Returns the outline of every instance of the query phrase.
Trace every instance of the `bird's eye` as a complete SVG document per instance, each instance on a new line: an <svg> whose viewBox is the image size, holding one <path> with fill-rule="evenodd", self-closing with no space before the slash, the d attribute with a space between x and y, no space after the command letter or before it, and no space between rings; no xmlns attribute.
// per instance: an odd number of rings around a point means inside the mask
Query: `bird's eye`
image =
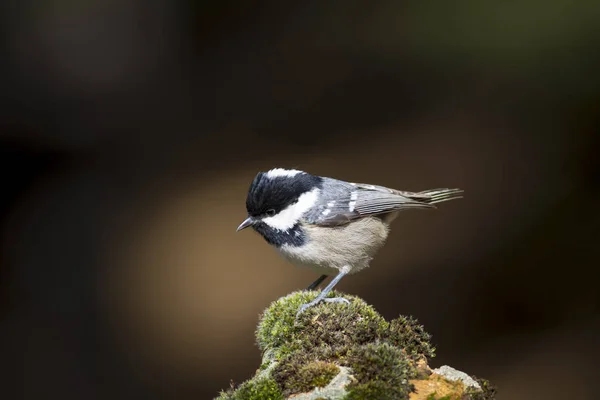
<svg viewBox="0 0 600 400"><path fill-rule="evenodd" d="M276 213L277 212L273 209L270 209L266 211L266 215L270 217L274 216Z"/></svg>

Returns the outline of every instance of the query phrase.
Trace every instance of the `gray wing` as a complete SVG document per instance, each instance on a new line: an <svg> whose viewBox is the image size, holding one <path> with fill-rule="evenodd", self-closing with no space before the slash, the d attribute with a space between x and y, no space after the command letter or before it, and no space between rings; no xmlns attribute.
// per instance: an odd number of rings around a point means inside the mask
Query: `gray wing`
<svg viewBox="0 0 600 400"><path fill-rule="evenodd" d="M321 195L320 205L306 218L309 223L325 226L334 226L348 223L356 219L410 209L420 209L435 208L434 204L462 197L462 189L436 189L419 192L400 191L381 186L357 183L350 183L326 178Z"/></svg>

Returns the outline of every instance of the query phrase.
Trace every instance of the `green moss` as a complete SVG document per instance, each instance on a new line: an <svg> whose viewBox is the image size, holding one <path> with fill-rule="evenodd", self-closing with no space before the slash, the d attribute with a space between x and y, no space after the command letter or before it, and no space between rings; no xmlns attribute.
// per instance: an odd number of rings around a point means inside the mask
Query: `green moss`
<svg viewBox="0 0 600 400"><path fill-rule="evenodd" d="M478 390L471 387L467 388L465 392L469 400L494 400L498 389L487 380L473 376L471 377L479 383L481 390Z"/></svg>
<svg viewBox="0 0 600 400"><path fill-rule="evenodd" d="M358 297L331 292L328 297L345 297L350 303L322 303L308 309L297 317L297 312L301 305L310 302L319 294L315 291L308 292L302 291L293 293L272 303L263 314L256 331L257 343L263 355L262 363L256 376L238 387L222 393L218 400L282 399L294 394L310 391L317 387L326 387L340 372L340 367L348 368L352 376L344 375L340 388L327 388L345 393L347 399L407 399L414 388L409 380L426 378L431 372L426 364L427 358L433 357L435 350L430 342L431 337L414 318L401 316L389 323L370 306ZM496 390L486 381L478 380L484 391L472 391L463 400L492 400ZM434 394L427 400L446 400L447 396L439 398Z"/></svg>
<svg viewBox="0 0 600 400"><path fill-rule="evenodd" d="M410 357L414 359L418 359L422 357L429 358L435 357L435 349L431 344L431 335L425 331L423 326L419 324L417 318L400 316L390 322L388 331L385 337L393 345L403 348Z"/></svg>
<svg viewBox="0 0 600 400"><path fill-rule="evenodd" d="M413 358L431 356L434 350L427 341L429 336L415 319L401 317L393 321L393 326L361 299L353 296L332 292L330 296L347 298L352 303L323 303L309 309L296 318L298 307L314 298L319 292L296 292L273 303L264 313L257 329L257 340L260 350L272 352L279 362L271 374L285 395L308 391L316 386L312 374L319 360L329 360L351 368L356 381L349 386L349 398L371 398L381 396L402 399L413 389L407 380L416 377L416 369L407 355ZM324 379L328 382L336 375L329 375Z"/></svg>
<svg viewBox="0 0 600 400"><path fill-rule="evenodd" d="M274 369L272 376L282 389L283 396L288 396L292 394L307 392L312 390L317 387L326 387L331 381L340 371L338 366L330 362L321 361L317 360L305 362L298 360L291 359L282 363Z"/></svg>
<svg viewBox="0 0 600 400"><path fill-rule="evenodd" d="M411 361L402 350L387 343L372 343L364 345L353 347L342 362L352 369L356 381L348 385L348 399L390 398L399 399L408 399L408 395L414 390L413 386L409 383L409 379L416 377L416 369Z"/></svg>
<svg viewBox="0 0 600 400"><path fill-rule="evenodd" d="M227 390L229 391L221 391L219 395L215 400L232 400L233 398L233 391L231 390Z"/></svg>
<svg viewBox="0 0 600 400"><path fill-rule="evenodd" d="M407 392L401 389L392 388L384 382L374 381L376 382L369 382L365 384L360 384L353 386L352 390L346 395L345 400L354 400L377 399L399 399L397 400L409 399Z"/></svg>
<svg viewBox="0 0 600 400"><path fill-rule="evenodd" d="M311 300L315 296L310 292L296 292L275 301L266 309L262 316L256 332L257 344L261 351L278 348L284 345L290 340L295 329L295 315L300 305Z"/></svg>
<svg viewBox="0 0 600 400"><path fill-rule="evenodd" d="M296 319L296 314L299 306L313 299L317 292L298 292L274 302L264 313L257 330L257 339L260 350L276 353L279 363L273 371L272 376L282 389L284 395L309 391L316 386L314 380L316 367L336 362L351 368L356 381L349 388L349 398L376 398L380 395L400 399L407 396L412 389L407 380L416 377L416 369L399 346L403 339L412 346L411 351L425 350L426 333L412 319L398 320L393 329L373 308L357 297L344 295L352 304L334 303L323 303L307 310ZM323 382L328 383L338 372L337 368L326 376ZM331 362L318 364L320 359ZM329 294L338 297L339 293Z"/></svg>
<svg viewBox="0 0 600 400"><path fill-rule="evenodd" d="M452 397L449 395L441 397L437 397L437 394L434 392L427 396L426 400L452 400Z"/></svg>
<svg viewBox="0 0 600 400"><path fill-rule="evenodd" d="M381 333L386 331L389 325L374 309L358 297L331 292L329 297L343 297L350 300L351 304L339 303L322 303L308 309L296 319L296 313L301 305L310 301L317 296L319 292L297 292L276 301L265 311L257 329L257 344L262 351L272 350L278 360L296 351L308 352L320 347L324 347L335 350L344 347L371 342L379 338Z"/></svg>
<svg viewBox="0 0 600 400"><path fill-rule="evenodd" d="M284 398L279 388L274 380L269 378L256 378L245 382L236 389L221 393L221 394L216 400L283 400Z"/></svg>
<svg viewBox="0 0 600 400"><path fill-rule="evenodd" d="M301 375L305 375L313 388L316 387L324 387L328 385L335 376L337 376L340 371L339 367L332 363L317 361L317 362L309 364L302 370L300 372Z"/></svg>

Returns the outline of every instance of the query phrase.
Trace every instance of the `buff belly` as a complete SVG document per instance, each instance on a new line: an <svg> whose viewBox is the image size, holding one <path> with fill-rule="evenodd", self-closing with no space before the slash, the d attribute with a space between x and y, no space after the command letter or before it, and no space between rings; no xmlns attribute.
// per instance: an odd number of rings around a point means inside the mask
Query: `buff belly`
<svg viewBox="0 0 600 400"><path fill-rule="evenodd" d="M376 253L384 244L389 232L389 221L395 217L389 214L389 218L370 217L359 219L345 225L334 227L320 227L306 224L301 226L308 238L306 245L299 247L284 245L278 249L282 256L298 266L307 267L320 274L329 275L336 275L342 267L349 266L351 275L369 266L370 261Z"/></svg>

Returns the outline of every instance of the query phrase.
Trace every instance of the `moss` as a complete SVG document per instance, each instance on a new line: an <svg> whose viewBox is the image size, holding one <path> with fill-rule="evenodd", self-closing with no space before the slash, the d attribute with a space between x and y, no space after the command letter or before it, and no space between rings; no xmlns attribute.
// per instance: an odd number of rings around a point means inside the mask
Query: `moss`
<svg viewBox="0 0 600 400"><path fill-rule="evenodd" d="M313 299L317 292L299 292L278 300L265 311L257 330L257 342L261 350L274 352L279 362L273 371L272 376L282 389L284 395L308 391L315 387L313 371L318 367L334 362L350 367L356 380L349 388L349 398L371 398L375 397L400 398L406 397L413 387L407 380L416 376L416 368L400 347L404 339L411 347L411 352L431 354L425 342L427 335L414 319L398 319L393 328L373 308L357 297L348 295L342 296L351 301L350 305L341 303L323 303L307 310L296 319L296 314L300 305ZM334 377L333 373L325 378L327 383ZM327 360L331 362L319 364L320 360ZM341 296L334 292L331 296Z"/></svg>
<svg viewBox="0 0 600 400"><path fill-rule="evenodd" d="M294 394L310 392L318 387L328 387L322 395L329 398L335 392L336 399L345 394L347 399L408 399L416 386L423 395L434 392L427 400L492 400L496 390L487 381L478 380L484 391L471 390L467 395L461 383L459 388L441 386L430 389L432 372L427 363L427 359L435 356L435 350L430 342L431 337L414 318L401 316L389 323L370 306L358 297L331 292L328 297L345 297L350 303L322 303L308 309L297 317L297 312L301 305L314 299L318 291L293 293L274 302L264 311L256 331L257 343L263 356L257 375L237 388L221 393L220 400L282 399ZM344 372L336 382L335 388L330 383L340 372ZM428 385L429 390L424 391L421 384Z"/></svg>
<svg viewBox="0 0 600 400"><path fill-rule="evenodd" d="M318 387L324 387L328 385L335 376L337 376L340 371L339 367L332 363L319 361L314 363L308 364L305 368L300 371L300 375L305 375L307 380L313 388Z"/></svg>
<svg viewBox="0 0 600 400"><path fill-rule="evenodd" d="M399 399L397 400L409 399L407 392L401 389L392 388L384 382L375 381L356 385L350 390L344 399L347 400L382 399Z"/></svg>
<svg viewBox="0 0 600 400"><path fill-rule="evenodd" d="M221 391L219 395L215 400L233 400L233 391L231 390L227 390L229 391Z"/></svg>
<svg viewBox="0 0 600 400"><path fill-rule="evenodd" d="M288 396L292 394L307 392L312 390L317 387L326 387L331 381L340 371L338 366L330 362L315 360L314 361L302 362L293 359L282 363L274 369L272 376L282 389L283 396Z"/></svg>
<svg viewBox="0 0 600 400"><path fill-rule="evenodd" d="M374 309L358 297L331 292L329 297L343 297L350 300L351 304L339 303L322 303L308 309L296 319L296 313L301 305L310 301L317 296L319 292L297 292L276 301L265 311L257 329L257 341L259 348L263 351L270 350L274 352L276 359L280 360L295 351L308 352L320 347L324 347L334 350L349 346L371 342L379 338L382 333L388 330L389 325Z"/></svg>
<svg viewBox="0 0 600 400"><path fill-rule="evenodd" d="M497 390L498 389L487 380L473 376L471 377L479 383L481 390L470 387L466 389L465 393L468 397L466 398L469 400L494 400Z"/></svg>
<svg viewBox="0 0 600 400"><path fill-rule="evenodd" d="M222 392L217 399L218 400L283 400L284 398L281 391L274 380L269 378L256 378L245 382L236 389L235 390L231 389L227 392Z"/></svg>
<svg viewBox="0 0 600 400"><path fill-rule="evenodd" d="M283 390L286 395L295 393L306 392L317 386L324 387L323 382L315 382L315 374L317 368L321 368L326 375L327 384L339 373L339 369L334 362L338 362L348 352L350 347L345 346L333 348L325 346L320 346L307 351L293 353L287 356L277 363L272 372L271 375ZM327 360L327 362L320 361Z"/></svg>
<svg viewBox="0 0 600 400"><path fill-rule="evenodd" d="M274 301L265 311L262 316L256 332L257 344L260 350L264 352L265 350L278 348L287 343L292 336L294 329L295 315L300 305L309 301L314 297L310 292L297 292Z"/></svg>
<svg viewBox="0 0 600 400"><path fill-rule="evenodd" d="M427 396L426 400L456 400L449 395L444 396L439 398L435 392Z"/></svg>
<svg viewBox="0 0 600 400"><path fill-rule="evenodd" d="M343 364L351 368L356 381L348 386L348 399L371 398L381 398L408 399L408 395L413 391L414 387L409 383L409 379L414 378L417 374L416 369L411 361L402 350L387 343L372 343L352 348L343 360Z"/></svg>
<svg viewBox="0 0 600 400"><path fill-rule="evenodd" d="M435 392L430 394L429 394L426 399L427 400L452 400L450 396L448 396L438 397L436 393Z"/></svg>
<svg viewBox="0 0 600 400"><path fill-rule="evenodd" d="M425 331L424 327L418 323L418 320L412 317L408 317L400 316L390 322L386 338L391 343L404 349L409 356L415 360L423 357L427 358L431 358L435 357L435 349L431 344L431 335Z"/></svg>

